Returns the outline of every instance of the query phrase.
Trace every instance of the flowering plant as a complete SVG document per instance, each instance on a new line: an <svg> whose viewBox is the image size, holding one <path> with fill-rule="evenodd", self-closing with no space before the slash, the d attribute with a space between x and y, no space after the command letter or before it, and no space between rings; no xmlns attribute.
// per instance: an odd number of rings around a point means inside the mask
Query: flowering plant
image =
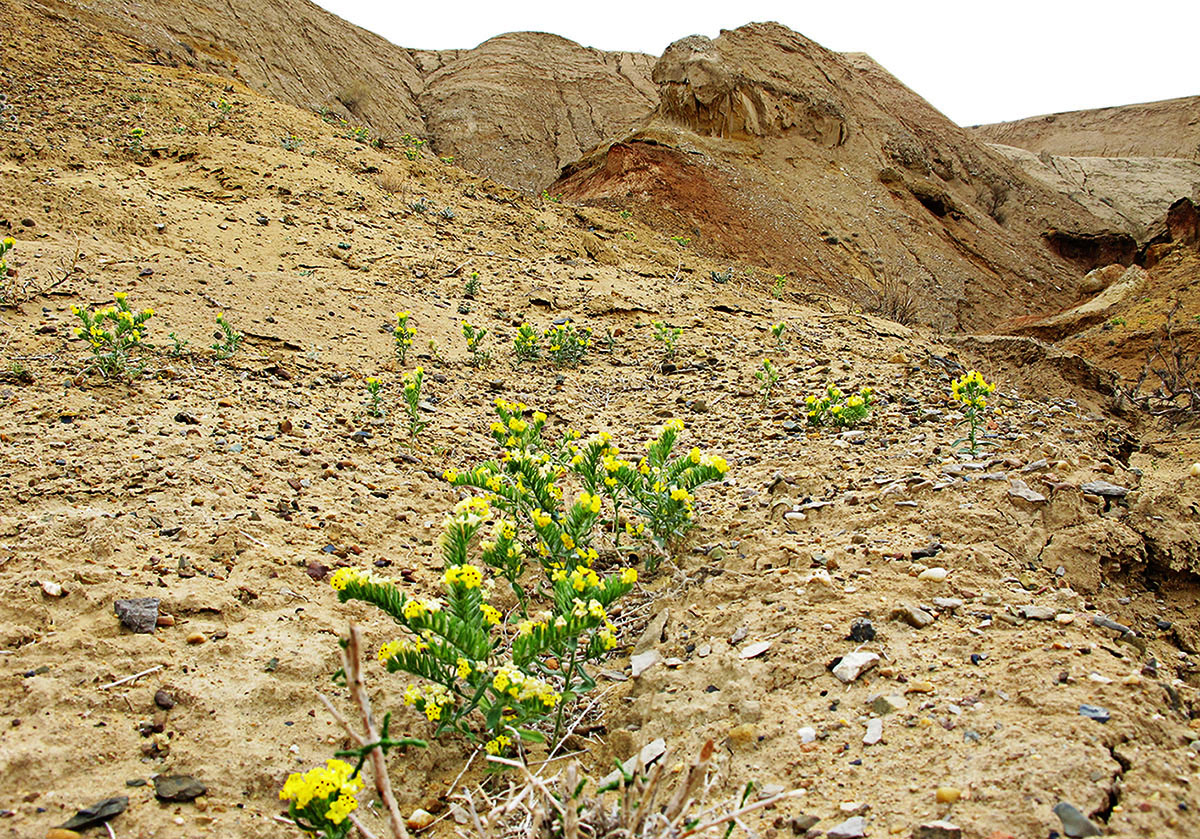
<svg viewBox="0 0 1200 839"><path fill-rule="evenodd" d="M382 383L380 379L374 376L370 376L365 379L365 384L367 391L367 411L370 416L375 417L381 417L385 414L382 405L382 399L381 395Z"/></svg>
<svg viewBox="0 0 1200 839"><path fill-rule="evenodd" d="M342 839L347 836L352 825L347 816L359 805L354 795L363 787L363 780L357 769L339 759L329 759L324 767L316 767L303 773L294 773L289 776L280 793L280 799L288 802L288 817L302 830L315 834L319 833L330 839Z"/></svg>
<svg viewBox="0 0 1200 839"><path fill-rule="evenodd" d="M817 426L828 424L840 428L852 428L865 419L870 412L873 390L868 387L861 388L859 392L848 396L835 385L828 385L824 396L808 395L805 400L807 420L810 425Z"/></svg>
<svg viewBox="0 0 1200 839"><path fill-rule="evenodd" d="M537 360L540 356L539 338L536 330L526 322L519 327L513 342L514 354L518 363Z"/></svg>
<svg viewBox="0 0 1200 839"><path fill-rule="evenodd" d="M211 346L217 359L227 359L231 357L237 352L244 337L242 333L236 330L223 312L218 314L216 321L218 329L217 338Z"/></svg>
<svg viewBox="0 0 1200 839"><path fill-rule="evenodd" d="M770 326L771 335L775 338L777 350L781 352L786 352L786 344L783 336L786 329L786 322L781 321Z"/></svg>
<svg viewBox="0 0 1200 839"><path fill-rule="evenodd" d="M116 292L114 296L115 304L92 312L80 306L72 306L72 311L83 324L75 330L76 336L87 340L92 354L91 365L98 369L102 376L124 376L137 377L144 369L144 362L135 361L135 354L150 347L146 339L147 329L144 324L155 314L151 307L135 313L127 304L127 292Z"/></svg>
<svg viewBox="0 0 1200 839"><path fill-rule="evenodd" d="M669 360L674 356L676 349L676 344L683 331L682 327L671 326L661 321L654 321L652 324L655 330L655 338L662 344L663 356L664 360Z"/></svg>
<svg viewBox="0 0 1200 839"><path fill-rule="evenodd" d="M549 359L557 366L577 366L585 360L588 351L592 345L592 331L586 327L578 329L569 321L561 324L555 324L546 330L543 337L547 343Z"/></svg>
<svg viewBox="0 0 1200 839"><path fill-rule="evenodd" d="M407 354L412 345L417 330L408 324L412 313L408 310L396 313L397 324L392 330L394 342L394 350L399 364L404 365Z"/></svg>
<svg viewBox="0 0 1200 839"><path fill-rule="evenodd" d="M987 396L995 391L997 385L988 383L978 371L972 370L951 383L951 398L963 405L965 416L969 424L968 437L955 441L954 446L967 443L967 449L972 455L977 454L980 445L995 445L992 441L977 441L977 432L988 410Z"/></svg>
<svg viewBox="0 0 1200 839"><path fill-rule="evenodd" d="M480 731L489 754L507 753L516 737L537 742L545 738L530 727L555 715L555 737L560 733L564 704L595 685L584 665L602 658L616 646L615 629L605 609L632 588L638 576L630 567L602 576L586 564L578 564L570 573L559 567L547 574L551 597L548 609L531 617L521 608L522 617L511 627L500 610L489 602L493 587L483 567L502 568L516 588L525 572L522 551L514 549L517 524L482 498L472 497L462 500L446 520L440 542L445 568L442 579L444 599L414 597L364 571L343 567L332 576L331 583L342 602L353 599L373 604L393 618L404 630L402 636L381 646L376 657L390 673L403 672L418 678L405 689L403 701L435 725L434 736L457 732L476 740ZM478 538L489 520L491 540Z"/></svg>
<svg viewBox="0 0 1200 839"><path fill-rule="evenodd" d="M755 372L755 378L759 380L760 384L760 390L763 400L764 407L769 403L772 390L778 381L780 374L769 358L764 358L760 369Z"/></svg>
<svg viewBox="0 0 1200 839"><path fill-rule="evenodd" d="M477 367L485 365L490 359L490 354L482 348L485 339L488 333L487 329L483 327L477 327L465 320L461 322L461 331L467 343L467 347L471 355L471 365Z"/></svg>
<svg viewBox="0 0 1200 839"><path fill-rule="evenodd" d="M424 372L423 367L419 366L403 376L403 389L404 407L408 418L410 438L414 441L427 426L428 422L421 419L420 413L421 393Z"/></svg>

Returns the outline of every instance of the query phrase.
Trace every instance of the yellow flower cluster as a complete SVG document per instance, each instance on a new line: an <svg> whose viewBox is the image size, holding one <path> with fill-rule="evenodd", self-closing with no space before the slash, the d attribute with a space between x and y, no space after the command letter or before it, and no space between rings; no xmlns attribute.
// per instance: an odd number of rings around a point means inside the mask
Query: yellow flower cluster
<svg viewBox="0 0 1200 839"><path fill-rule="evenodd" d="M594 495L584 492L579 496L578 503L594 514L598 514L601 508L602 500L599 495Z"/></svg>
<svg viewBox="0 0 1200 839"><path fill-rule="evenodd" d="M412 642L402 639L398 639L386 643L380 647L377 654L377 658L380 663L386 665L388 660L402 653L411 651L420 653L427 650L429 645L423 641L419 640Z"/></svg>
<svg viewBox="0 0 1200 839"><path fill-rule="evenodd" d="M424 616L429 613L435 613L441 611L441 602L434 600L426 600L413 598L406 601L403 607L402 612L405 619L410 621Z"/></svg>
<svg viewBox="0 0 1200 839"><path fill-rule="evenodd" d="M350 581L364 581L370 578L366 571L359 569L346 567L338 569L330 578L330 584L332 588L338 591L344 590Z"/></svg>
<svg viewBox="0 0 1200 839"><path fill-rule="evenodd" d="M499 668L493 679L492 685L495 690L520 702L525 702L535 699L547 708L554 708L562 698L551 686L535 677L526 674L514 666L506 666Z"/></svg>
<svg viewBox="0 0 1200 839"><path fill-rule="evenodd" d="M457 566L452 566L446 569L443 579L444 584L448 586L460 585L467 589L479 588L482 584L483 578L482 573L479 568L470 564L465 564Z"/></svg>
<svg viewBox="0 0 1200 839"><path fill-rule="evenodd" d="M441 685L433 684L427 684L422 686L410 685L405 689L403 696L404 704L415 707L423 713L429 721L434 722L439 721L446 707L453 705L453 696L447 688Z"/></svg>
<svg viewBox="0 0 1200 839"><path fill-rule="evenodd" d="M498 625L501 621L501 613L495 608L485 603L480 605L480 609L486 623L490 625Z"/></svg>
<svg viewBox="0 0 1200 839"><path fill-rule="evenodd" d="M490 755L497 756L505 753L512 746L512 741L510 737L506 735L500 735L487 742L485 746L486 753Z"/></svg>
<svg viewBox="0 0 1200 839"><path fill-rule="evenodd" d="M986 397L995 391L997 385L986 382L982 375L978 371L972 370L951 383L951 395L954 400L964 404L967 408L982 409L988 405Z"/></svg>
<svg viewBox="0 0 1200 839"><path fill-rule="evenodd" d="M329 808L323 815L333 824L339 824L358 806L354 795L363 788L363 781L360 775L351 776L354 770L350 764L338 759L329 759L324 767L316 767L304 773L294 773L289 776L280 793L280 799L293 802L297 810L302 810L315 800L327 800Z"/></svg>
<svg viewBox="0 0 1200 839"><path fill-rule="evenodd" d="M599 587L600 581L598 576L595 571L588 567L581 566L574 569L570 574L568 579L573 589L577 592L581 592L588 588Z"/></svg>

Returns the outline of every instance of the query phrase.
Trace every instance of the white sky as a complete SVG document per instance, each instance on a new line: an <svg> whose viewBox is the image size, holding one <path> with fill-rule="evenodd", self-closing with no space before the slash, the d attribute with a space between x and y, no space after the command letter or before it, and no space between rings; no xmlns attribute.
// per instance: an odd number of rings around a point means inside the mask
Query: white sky
<svg viewBox="0 0 1200 839"><path fill-rule="evenodd" d="M552 32L595 48L660 54L669 43L693 33L716 37L722 28L734 28L752 21L776 20L832 50L866 52L949 117L963 125L1009 120L1053 112L1200 95L1200 0L1160 0L1153 2L1014 0L1007 2L916 0L841 2L837 0L745 0L729 2L650 0L561 0L557 2L397 0L316 0L320 6L403 47L427 49L469 48L500 33L529 30Z"/></svg>

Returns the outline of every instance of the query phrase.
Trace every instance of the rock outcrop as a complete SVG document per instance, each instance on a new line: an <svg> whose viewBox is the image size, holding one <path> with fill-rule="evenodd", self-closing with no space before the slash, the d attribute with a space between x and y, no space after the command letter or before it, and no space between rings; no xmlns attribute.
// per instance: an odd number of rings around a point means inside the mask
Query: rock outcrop
<svg viewBox="0 0 1200 839"><path fill-rule="evenodd" d="M1055 311L1074 299L1067 291L1082 266L1052 249L1045 233L1084 237L1123 236L1082 207L1072 204L955 125L866 56L835 54L778 24L755 24L724 32L715 41L695 35L672 44L652 70L661 97L655 112L638 130L602 146L566 170L552 189L571 199L619 206L656 221L659 228L746 265L795 278L802 287L835 289L881 308L887 295L912 295L920 318L945 326L977 328L1028 310Z"/></svg>
<svg viewBox="0 0 1200 839"><path fill-rule="evenodd" d="M1154 102L1036 116L1016 121L976 126L972 130L985 141L1019 147L1036 153L1045 152L1055 155L1075 157L1169 157L1200 161L1200 122L1195 118L1200 109L1200 95Z"/></svg>

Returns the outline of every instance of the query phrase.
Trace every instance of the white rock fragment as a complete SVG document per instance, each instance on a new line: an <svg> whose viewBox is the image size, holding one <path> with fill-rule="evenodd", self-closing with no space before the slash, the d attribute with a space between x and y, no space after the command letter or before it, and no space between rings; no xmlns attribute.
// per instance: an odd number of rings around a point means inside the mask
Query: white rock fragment
<svg viewBox="0 0 1200 839"><path fill-rule="evenodd" d="M876 718L870 720L866 727L866 732L862 740L863 744L868 746L876 744L882 739L883 723L882 719Z"/></svg>
<svg viewBox="0 0 1200 839"><path fill-rule="evenodd" d="M871 652L852 652L843 657L833 669L833 674L844 683L849 683L854 681L863 673L875 666L880 659L879 655Z"/></svg>
<svg viewBox="0 0 1200 839"><path fill-rule="evenodd" d="M934 582L942 582L948 577L948 570L942 567L932 567L924 570L918 576L918 580Z"/></svg>
<svg viewBox="0 0 1200 839"><path fill-rule="evenodd" d="M661 653L656 649L631 656L630 660L631 668L631 674L635 679L654 665L661 662L663 658Z"/></svg>

